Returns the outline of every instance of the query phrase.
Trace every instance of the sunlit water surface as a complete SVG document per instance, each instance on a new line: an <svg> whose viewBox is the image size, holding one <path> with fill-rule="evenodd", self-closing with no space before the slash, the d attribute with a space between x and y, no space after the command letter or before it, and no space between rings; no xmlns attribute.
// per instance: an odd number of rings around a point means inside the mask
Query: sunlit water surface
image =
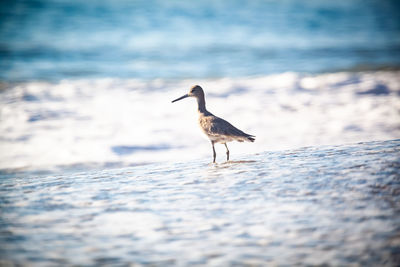
<svg viewBox="0 0 400 267"><path fill-rule="evenodd" d="M256 136L256 143L229 143L232 159L236 160L241 153L252 154L266 151L292 149L308 146L333 145L370 141L400 139L400 71L382 71L352 73L347 72L313 75L305 75L297 73L286 73L256 77L169 81L161 79L150 81L139 79L99 79L63 80L55 83L41 82L31 82L11 84L4 91L0 91L0 170L12 171L19 170L82 170L96 168L125 167L165 161L184 161L209 158L211 153L211 145L199 129L196 101L190 98L171 104L172 100L188 92L191 85L200 84L205 90L208 110L217 116L225 119L240 129ZM224 145L216 145L217 161L223 160L225 152Z"/></svg>
<svg viewBox="0 0 400 267"><path fill-rule="evenodd" d="M237 161L212 165L208 161L154 164L118 169L43 176L27 173L1 175L0 263L47 265L90 265L109 264L125 266L129 264L189 266L196 265L219 266L240 264L263 265L269 264L288 265L296 264L311 265L328 264L335 265L374 266L381 265L394 266L400 264L400 140L361 143L352 145L313 147L277 152L267 152L240 157Z"/></svg>

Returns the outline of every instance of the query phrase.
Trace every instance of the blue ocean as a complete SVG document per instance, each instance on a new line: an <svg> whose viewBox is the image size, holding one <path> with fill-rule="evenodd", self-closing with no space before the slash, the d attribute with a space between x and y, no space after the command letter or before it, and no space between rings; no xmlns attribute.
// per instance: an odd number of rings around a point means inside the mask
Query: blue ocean
<svg viewBox="0 0 400 267"><path fill-rule="evenodd" d="M0 266L400 266L400 2L387 0L230 1L226 0L181 1L87 0L6 0L0 2ZM229 142L230 160L226 160L225 145L215 144L216 163L212 163L213 152L211 144L198 127L197 102L190 97L172 104L175 99L187 93L194 84L204 88L207 109L245 132L255 136L255 142Z"/></svg>
<svg viewBox="0 0 400 267"><path fill-rule="evenodd" d="M298 1L294 0L272 1L259 0L249 1L208 0L200 1L166 1L90 0L86 1L72 0L40 0L24 1L2 1L0 24L0 79L8 81L48 80L109 77L151 79L211 78L262 75L291 71L313 73L347 70L386 68L398 68L400 61L400 5L398 1L367 0L329 1L320 0Z"/></svg>

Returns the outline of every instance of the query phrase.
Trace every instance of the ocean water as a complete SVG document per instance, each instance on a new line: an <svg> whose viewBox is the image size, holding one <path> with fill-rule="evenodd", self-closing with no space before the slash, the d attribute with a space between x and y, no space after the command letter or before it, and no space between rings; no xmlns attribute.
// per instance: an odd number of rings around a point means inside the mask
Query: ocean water
<svg viewBox="0 0 400 267"><path fill-rule="evenodd" d="M184 94L195 83L205 88L209 110L243 130L257 136L257 144L232 144L232 155L303 147L400 138L399 99L400 34L399 5L397 1L293 1L183 1L27 0L1 2L0 7L0 170L35 170L46 171L131 166L157 162L201 159L210 156L211 147L199 134L194 100L187 100L172 105L169 101ZM225 152L217 146L220 161Z"/></svg>
<svg viewBox="0 0 400 267"><path fill-rule="evenodd" d="M2 265L63 266L79 265L92 266L106 265L121 266L260 266L322 265L343 266L397 266L400 262L400 140L360 143L348 145L312 147L275 152L266 152L243 156L232 162L211 165L208 160L192 162L159 163L133 167L52 175L16 174L0 174L1 193L0 256Z"/></svg>
<svg viewBox="0 0 400 267"><path fill-rule="evenodd" d="M243 1L219 0L215 1L41 0L17 0L0 2L0 265L59 266L83 265L150 266L262 266L269 265L400 266L400 177L400 6L398 1L325 1L321 0ZM196 83L205 89L208 110L257 138L255 143L228 143L232 160L225 163L225 146L217 145L217 164L212 164L212 146L198 128L195 99L187 99L171 104L172 100L184 94Z"/></svg>
<svg viewBox="0 0 400 267"><path fill-rule="evenodd" d="M98 78L109 77L118 78L165 79L239 77L280 73L289 71L313 73L352 69L370 69L386 67L398 68L400 61L400 6L398 1L362 0L332 1L316 0L300 1L294 0L272 1L259 0L249 1L212 0L194 1L170 1L152 0L148 1L106 0L18 0L14 1L3 1L0 5L0 79L10 81L46 80L51 81L68 78Z"/></svg>

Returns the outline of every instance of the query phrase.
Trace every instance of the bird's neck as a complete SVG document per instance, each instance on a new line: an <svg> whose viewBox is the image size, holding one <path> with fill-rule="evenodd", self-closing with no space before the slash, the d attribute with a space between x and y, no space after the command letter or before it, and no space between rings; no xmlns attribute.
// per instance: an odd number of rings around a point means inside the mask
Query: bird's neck
<svg viewBox="0 0 400 267"><path fill-rule="evenodd" d="M198 108L198 112L201 113L208 113L208 111L206 109L205 100L204 96L200 96L202 97L197 97Z"/></svg>

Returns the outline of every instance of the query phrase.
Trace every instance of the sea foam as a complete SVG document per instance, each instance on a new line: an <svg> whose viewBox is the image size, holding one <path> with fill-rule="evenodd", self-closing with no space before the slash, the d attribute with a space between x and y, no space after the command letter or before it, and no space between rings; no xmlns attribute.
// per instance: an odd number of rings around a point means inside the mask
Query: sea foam
<svg viewBox="0 0 400 267"><path fill-rule="evenodd" d="M239 154L254 153L271 150L293 149L298 147L341 144L362 141L400 139L400 72L394 71L353 73L345 72L310 75L291 73L252 77L193 80L164 80L106 79L62 80L56 83L40 82L31 82L5 85L6 89L0 93L0 169L14 170L19 168L28 169L80 168L129 166L153 162L193 160L212 157L211 145L198 128L195 99L188 99L172 104L172 100L186 93L193 84L200 84L206 92L207 109L214 114L227 120L245 132L256 136L256 143L230 143L231 159L235 159ZM217 161L225 161L225 147L217 145Z"/></svg>

